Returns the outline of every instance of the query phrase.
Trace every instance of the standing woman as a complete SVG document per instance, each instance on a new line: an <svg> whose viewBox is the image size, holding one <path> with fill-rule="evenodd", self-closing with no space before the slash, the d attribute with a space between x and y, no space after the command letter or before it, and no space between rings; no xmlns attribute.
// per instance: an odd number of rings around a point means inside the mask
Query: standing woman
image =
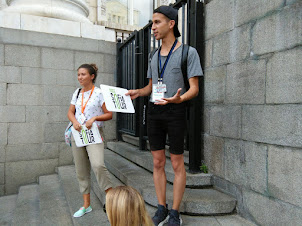
<svg viewBox="0 0 302 226"><path fill-rule="evenodd" d="M81 131L82 125L86 125L89 130L95 122L99 128L102 138L104 138L102 128L103 122L112 119L112 113L107 110L100 88L95 87L94 85L98 69L95 64L83 64L78 69L78 81L82 87L81 90L77 89L72 96L71 104L68 111L68 118L73 124L74 129ZM107 193L112 187L109 175L104 163L104 143L94 144L83 147L77 147L72 136L72 149L75 165L77 178L79 183L80 191L83 195L84 205L78 211L74 213L73 217L80 217L87 213L92 211L90 204L90 192L91 186L90 173L91 167L95 174L99 187ZM81 125L80 121L84 121L85 122Z"/></svg>

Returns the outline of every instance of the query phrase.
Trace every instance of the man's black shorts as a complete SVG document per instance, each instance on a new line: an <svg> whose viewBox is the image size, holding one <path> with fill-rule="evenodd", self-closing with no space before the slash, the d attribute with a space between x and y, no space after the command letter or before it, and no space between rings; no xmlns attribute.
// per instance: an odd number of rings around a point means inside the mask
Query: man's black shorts
<svg viewBox="0 0 302 226"><path fill-rule="evenodd" d="M166 140L166 136L168 133L168 137L170 146L170 153L175 154L184 154L184 137L186 125L186 103L176 104L169 104L161 106L149 102L148 113L148 122L147 126L148 138L150 143L150 147L151 151L153 151L165 149Z"/></svg>

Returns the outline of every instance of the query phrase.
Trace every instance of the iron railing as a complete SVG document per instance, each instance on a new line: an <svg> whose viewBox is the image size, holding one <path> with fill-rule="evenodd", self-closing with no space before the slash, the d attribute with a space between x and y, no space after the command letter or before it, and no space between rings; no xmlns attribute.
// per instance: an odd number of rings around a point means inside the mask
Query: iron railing
<svg viewBox="0 0 302 226"><path fill-rule="evenodd" d="M117 59L117 84L119 87L123 87L127 89L136 89L139 85L137 82L139 78L139 72L137 69L137 65L138 58L136 54L137 50L138 38L138 31L134 31L129 37L126 42L122 44L118 43L117 52L118 50ZM120 135L120 133L126 133L134 136L138 136L139 127L139 123L137 121L137 113L135 114L118 114L117 120L118 138ZM135 99L134 101L135 108L138 113L139 109Z"/></svg>
<svg viewBox="0 0 302 226"><path fill-rule="evenodd" d="M148 60L148 56L151 50L159 46L161 43L156 41L151 31L152 21L150 21L145 27L138 31L134 31L130 37L123 43L117 43L117 86L129 89L135 89L145 87L148 83L147 74ZM199 81L200 92L198 96L190 101L188 109L186 148L189 152L189 170L192 172L200 172L201 159L203 159L203 138L202 134L203 128L203 96L204 92L203 85L203 76ZM203 14L203 2L194 0L178 0L173 6L174 8L181 9L181 18L180 22L182 34L182 42L196 48L201 60L202 67L203 66L204 52L204 42L203 29L204 25ZM117 137L121 141L121 134L126 133L134 136L139 137L139 148L145 151L147 138L146 127L146 110L148 101L148 97L143 98L139 98L134 101L136 112L135 114L117 114Z"/></svg>

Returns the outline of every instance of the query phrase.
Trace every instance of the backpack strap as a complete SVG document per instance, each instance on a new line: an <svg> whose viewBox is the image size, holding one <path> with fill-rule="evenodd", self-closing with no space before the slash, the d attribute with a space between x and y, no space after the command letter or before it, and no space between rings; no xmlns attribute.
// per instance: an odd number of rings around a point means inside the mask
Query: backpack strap
<svg viewBox="0 0 302 226"><path fill-rule="evenodd" d="M186 90L188 91L189 87L190 87L189 84L187 74L187 63L188 59L189 45L185 44L183 44L182 54L181 63L181 68L183 76L183 78Z"/></svg>
<svg viewBox="0 0 302 226"><path fill-rule="evenodd" d="M151 61L155 53L158 49L159 48L154 48L150 53L149 57L150 55L150 61Z"/></svg>
<svg viewBox="0 0 302 226"><path fill-rule="evenodd" d="M76 97L76 102L77 100L79 95L82 88L79 88L79 90ZM76 114L76 110L75 108L75 112Z"/></svg>
<svg viewBox="0 0 302 226"><path fill-rule="evenodd" d="M76 98L77 100L80 93L82 88L79 88Z"/></svg>

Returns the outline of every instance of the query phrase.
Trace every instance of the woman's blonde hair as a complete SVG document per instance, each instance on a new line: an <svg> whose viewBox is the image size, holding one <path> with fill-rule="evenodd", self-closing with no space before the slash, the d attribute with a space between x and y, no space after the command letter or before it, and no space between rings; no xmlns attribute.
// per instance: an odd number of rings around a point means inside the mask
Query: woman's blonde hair
<svg viewBox="0 0 302 226"><path fill-rule="evenodd" d="M154 225L145 207L145 203L142 197L139 192L135 189L129 186L119 186L110 190L109 190L106 196L106 210L111 226L152 226Z"/></svg>

